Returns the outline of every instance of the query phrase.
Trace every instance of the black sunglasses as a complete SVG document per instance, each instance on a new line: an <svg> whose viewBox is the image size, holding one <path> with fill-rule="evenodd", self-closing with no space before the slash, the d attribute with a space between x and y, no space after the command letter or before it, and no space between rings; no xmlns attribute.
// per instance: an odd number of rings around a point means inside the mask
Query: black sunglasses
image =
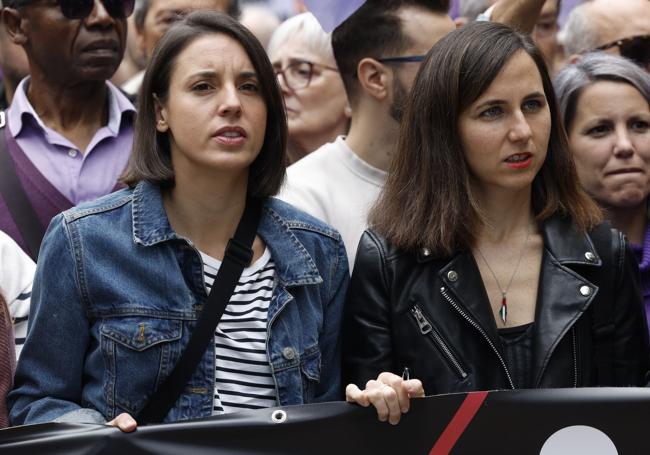
<svg viewBox="0 0 650 455"><path fill-rule="evenodd" d="M620 55L629 59L640 65L646 65L650 64L650 35L636 35L638 36L629 37L614 41L598 47L594 50L606 50L615 47L619 48Z"/></svg>
<svg viewBox="0 0 650 455"><path fill-rule="evenodd" d="M90 15L94 7L94 0L57 0L62 13L67 19L84 19ZM135 0L101 0L108 14L113 18L122 19L132 15L134 8ZM30 3L30 1L24 1L18 6L24 6Z"/></svg>

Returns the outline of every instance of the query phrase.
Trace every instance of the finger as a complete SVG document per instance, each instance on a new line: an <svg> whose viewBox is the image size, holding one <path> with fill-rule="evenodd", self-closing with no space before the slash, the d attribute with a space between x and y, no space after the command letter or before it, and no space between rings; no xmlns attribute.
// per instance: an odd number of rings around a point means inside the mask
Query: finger
<svg viewBox="0 0 650 455"><path fill-rule="evenodd" d="M417 379L412 379L404 382L403 387L407 390L409 397L425 397L425 392L421 381Z"/></svg>
<svg viewBox="0 0 650 455"><path fill-rule="evenodd" d="M396 397L398 401L398 405L402 413L408 412L410 405L410 400L408 392L404 385L405 381L400 377L393 375L389 380L388 385L394 389L396 393Z"/></svg>
<svg viewBox="0 0 650 455"><path fill-rule="evenodd" d="M389 416L389 410L386 402L384 398L383 388L376 388L370 390L366 389L365 393L369 401L376 409L379 420L383 422L387 420Z"/></svg>
<svg viewBox="0 0 650 455"><path fill-rule="evenodd" d="M107 423L107 425L114 426L118 428L124 432L130 432L134 431L137 427L137 423L133 417L127 413L122 413L114 419Z"/></svg>
<svg viewBox="0 0 650 455"><path fill-rule="evenodd" d="M385 384L390 384L392 380L399 379L401 380L401 377L394 374L390 372L383 372L378 376L377 381L378 381Z"/></svg>
<svg viewBox="0 0 650 455"><path fill-rule="evenodd" d="M399 421L401 417L402 412L401 410L397 392L393 387L387 385L387 386L382 389L381 390L384 400L388 409L388 420L392 425L396 425Z"/></svg>
<svg viewBox="0 0 650 455"><path fill-rule="evenodd" d="M383 387L384 385L384 383L379 381L380 380L374 380L370 379L372 380L367 381L365 388L366 390L373 389L379 389Z"/></svg>
<svg viewBox="0 0 650 455"><path fill-rule="evenodd" d="M355 403L364 407L368 407L370 403L365 393L358 388L355 384L348 384L346 388L346 401L351 403Z"/></svg>

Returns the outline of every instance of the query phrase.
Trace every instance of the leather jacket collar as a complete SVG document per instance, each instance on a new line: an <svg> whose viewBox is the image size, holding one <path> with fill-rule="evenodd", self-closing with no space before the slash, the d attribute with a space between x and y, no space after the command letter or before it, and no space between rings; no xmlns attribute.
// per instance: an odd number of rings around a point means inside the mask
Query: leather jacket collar
<svg viewBox="0 0 650 455"><path fill-rule="evenodd" d="M533 382L536 386L541 379L546 366L557 344L571 328L573 324L588 308L599 288L566 266L570 264L592 267L599 267L602 263L593 244L587 235L578 231L568 220L555 217L546 221L541 226L544 244L535 319L536 328L533 344ZM503 355L495 321L487 303L488 299L478 267L471 252L463 251L458 254L439 270L438 274L440 279L451 292L450 296L458 305L462 317L463 312L478 325L478 329L484 333L499 354ZM432 260L421 251L419 258L422 261Z"/></svg>

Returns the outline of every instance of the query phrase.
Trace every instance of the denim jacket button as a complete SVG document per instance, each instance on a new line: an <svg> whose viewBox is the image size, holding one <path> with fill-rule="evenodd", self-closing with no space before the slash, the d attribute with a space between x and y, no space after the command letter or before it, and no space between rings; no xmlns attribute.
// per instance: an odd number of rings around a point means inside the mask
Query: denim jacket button
<svg viewBox="0 0 650 455"><path fill-rule="evenodd" d="M287 347L283 349L282 354L285 359L289 360L293 360L295 357L295 351L294 349L290 347Z"/></svg>

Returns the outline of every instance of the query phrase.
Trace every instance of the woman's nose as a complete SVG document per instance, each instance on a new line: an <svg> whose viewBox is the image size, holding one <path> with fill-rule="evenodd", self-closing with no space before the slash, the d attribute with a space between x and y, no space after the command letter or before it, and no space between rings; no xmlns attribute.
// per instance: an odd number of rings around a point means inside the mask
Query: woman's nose
<svg viewBox="0 0 650 455"><path fill-rule="evenodd" d="M239 116L242 110L241 101L239 94L235 86L224 86L219 102L218 114L222 116L226 116L231 115Z"/></svg>
<svg viewBox="0 0 650 455"><path fill-rule="evenodd" d="M532 130L527 119L523 113L520 111L515 113L515 117L513 125L511 127L509 135L510 139L514 142L518 142L522 141L527 142L532 136Z"/></svg>
<svg viewBox="0 0 650 455"><path fill-rule="evenodd" d="M615 140L613 151L614 155L620 158L625 158L630 156L634 154L635 150L634 145L629 132L626 127L618 127L615 133Z"/></svg>

